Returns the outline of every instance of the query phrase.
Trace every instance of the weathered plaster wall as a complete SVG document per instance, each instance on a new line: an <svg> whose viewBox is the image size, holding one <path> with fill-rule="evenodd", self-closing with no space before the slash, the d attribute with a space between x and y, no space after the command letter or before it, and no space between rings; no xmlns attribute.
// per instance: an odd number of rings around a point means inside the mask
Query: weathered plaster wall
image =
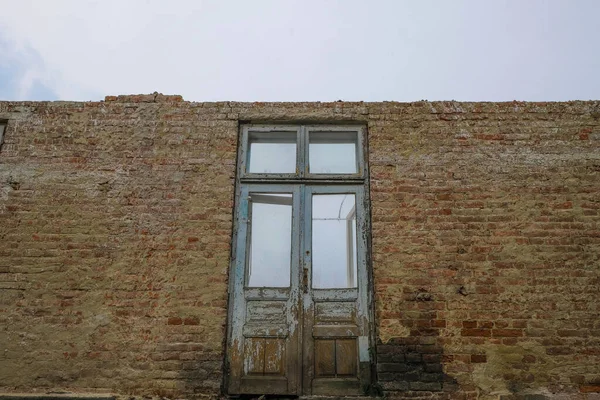
<svg viewBox="0 0 600 400"><path fill-rule="evenodd" d="M226 300L238 122L250 120L270 121L365 122L368 128L373 238L373 265L378 336L379 381L388 395L430 398L596 398L600 384L600 102L538 103L459 103L455 102L375 103L189 103L176 96L148 95L108 97L105 102L0 102L0 119L9 119L0 158L0 391L61 390L176 397L220 394L227 304Z"/></svg>

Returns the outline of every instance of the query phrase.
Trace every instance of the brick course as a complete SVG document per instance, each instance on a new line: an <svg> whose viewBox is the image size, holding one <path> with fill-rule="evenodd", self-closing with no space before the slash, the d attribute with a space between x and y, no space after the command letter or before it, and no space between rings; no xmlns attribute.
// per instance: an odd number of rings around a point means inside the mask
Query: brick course
<svg viewBox="0 0 600 400"><path fill-rule="evenodd" d="M600 102L534 103L460 103L456 102L378 103L192 103L175 96L154 95L108 96L104 102L0 102L0 119L9 119L0 162L0 391L62 390L173 397L218 396L221 392L238 123L246 121L360 122L368 126L372 231L372 257L376 306L378 374L381 387L391 397L430 398L597 398L600 378Z"/></svg>

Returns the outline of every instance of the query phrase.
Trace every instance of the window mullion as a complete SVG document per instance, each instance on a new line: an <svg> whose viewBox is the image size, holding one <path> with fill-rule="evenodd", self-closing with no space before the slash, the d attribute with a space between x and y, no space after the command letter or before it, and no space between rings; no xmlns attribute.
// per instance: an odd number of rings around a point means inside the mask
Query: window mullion
<svg viewBox="0 0 600 400"><path fill-rule="evenodd" d="M299 130L298 153L298 174L300 178L304 178L306 174L307 170L307 159L308 161L307 152L306 126L300 126Z"/></svg>

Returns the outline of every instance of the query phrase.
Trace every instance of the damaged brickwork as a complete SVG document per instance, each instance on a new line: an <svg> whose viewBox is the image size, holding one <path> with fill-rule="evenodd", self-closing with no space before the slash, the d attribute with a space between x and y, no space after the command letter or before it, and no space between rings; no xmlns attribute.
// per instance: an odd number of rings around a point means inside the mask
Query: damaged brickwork
<svg viewBox="0 0 600 400"><path fill-rule="evenodd" d="M224 348L238 129L240 122L360 123L367 126L372 232L372 263L378 345L376 349L378 384L373 390L395 398L482 399L598 399L600 385L600 102L530 103L391 102L375 103L195 103L157 93L137 96L110 96L100 102L0 102L0 121L8 121L0 157L0 392L65 391L140 396L193 397L222 395Z"/></svg>

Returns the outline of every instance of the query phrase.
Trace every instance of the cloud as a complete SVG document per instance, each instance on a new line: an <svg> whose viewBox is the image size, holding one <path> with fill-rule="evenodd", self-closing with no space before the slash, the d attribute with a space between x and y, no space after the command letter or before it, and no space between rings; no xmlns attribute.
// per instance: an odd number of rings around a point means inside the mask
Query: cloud
<svg viewBox="0 0 600 400"><path fill-rule="evenodd" d="M46 73L46 69L40 56L32 48L20 46L3 38L0 35L0 53L2 56L0 59L0 98L4 100L55 100L58 96L46 85L49 78Z"/></svg>
<svg viewBox="0 0 600 400"><path fill-rule="evenodd" d="M151 93L182 94L186 100L204 101L225 100L255 101L412 100L560 100L597 98L600 91L600 52L598 40L600 29L595 17L600 13L600 2L593 0L570 2L540 0L491 2L457 0L452 2L424 1L297 1L259 0L254 1L146 0L55 0L51 1L20 0L5 3L0 16L0 34L18 44L18 69L26 71L20 75L18 96L32 96L41 84L60 99L77 100L97 100L108 94Z"/></svg>

